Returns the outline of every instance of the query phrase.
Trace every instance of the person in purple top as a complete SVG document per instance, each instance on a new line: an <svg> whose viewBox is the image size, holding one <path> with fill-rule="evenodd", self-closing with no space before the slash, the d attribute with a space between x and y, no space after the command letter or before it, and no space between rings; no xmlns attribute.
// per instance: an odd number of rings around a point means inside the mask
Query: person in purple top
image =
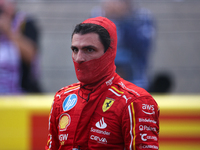
<svg viewBox="0 0 200 150"><path fill-rule="evenodd" d="M17 94L27 92L39 92L40 90L34 77L31 73L32 67L37 55L38 47L38 29L33 19L29 17L24 13L16 10L16 3L12 0L0 0L0 95Z"/></svg>

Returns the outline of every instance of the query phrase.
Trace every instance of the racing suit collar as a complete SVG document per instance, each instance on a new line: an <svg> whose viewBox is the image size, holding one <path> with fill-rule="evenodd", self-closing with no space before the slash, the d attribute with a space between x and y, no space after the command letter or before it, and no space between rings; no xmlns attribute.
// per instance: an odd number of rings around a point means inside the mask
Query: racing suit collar
<svg viewBox="0 0 200 150"><path fill-rule="evenodd" d="M87 85L81 86L80 84L80 89L78 90L78 94L80 97L88 102L89 98L90 100L90 96L92 93L93 97L96 96L98 97L99 96L105 91L106 91L111 87L114 82L118 82L120 78L120 76L115 72L112 77L107 80L102 84L98 85L100 84L96 85L92 86L93 85Z"/></svg>

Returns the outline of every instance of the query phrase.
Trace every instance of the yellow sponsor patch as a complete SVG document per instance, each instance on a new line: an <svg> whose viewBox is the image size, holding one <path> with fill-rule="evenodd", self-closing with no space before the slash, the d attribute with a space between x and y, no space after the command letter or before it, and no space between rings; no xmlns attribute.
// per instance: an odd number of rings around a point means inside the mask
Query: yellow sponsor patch
<svg viewBox="0 0 200 150"><path fill-rule="evenodd" d="M106 98L103 104L102 108L103 112L107 111L112 105L114 103L114 99Z"/></svg>
<svg viewBox="0 0 200 150"><path fill-rule="evenodd" d="M71 121L71 119L69 115L70 114L65 113L61 115L59 123L59 127L60 131L65 131L69 125Z"/></svg>

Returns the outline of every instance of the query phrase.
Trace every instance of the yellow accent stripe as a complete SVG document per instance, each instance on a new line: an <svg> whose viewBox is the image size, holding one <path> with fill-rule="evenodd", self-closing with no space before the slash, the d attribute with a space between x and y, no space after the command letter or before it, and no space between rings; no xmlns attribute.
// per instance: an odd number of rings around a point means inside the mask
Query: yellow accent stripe
<svg viewBox="0 0 200 150"><path fill-rule="evenodd" d="M79 87L79 84L78 86L74 86L69 88L64 91L66 91Z"/></svg>
<svg viewBox="0 0 200 150"><path fill-rule="evenodd" d="M50 138L47 143L48 148L49 146L49 142L50 144L51 140ZM49 150L51 148L47 149Z"/></svg>
<svg viewBox="0 0 200 150"><path fill-rule="evenodd" d="M135 112L133 102L131 103L133 115L133 125L134 123L133 132L133 137L134 135L133 142L133 150L136 150L135 143L136 134L135 133L135 128L136 124L135 117Z"/></svg>
<svg viewBox="0 0 200 150"><path fill-rule="evenodd" d="M116 88L113 86L110 87L112 88L119 93L123 94L125 92L120 91Z"/></svg>

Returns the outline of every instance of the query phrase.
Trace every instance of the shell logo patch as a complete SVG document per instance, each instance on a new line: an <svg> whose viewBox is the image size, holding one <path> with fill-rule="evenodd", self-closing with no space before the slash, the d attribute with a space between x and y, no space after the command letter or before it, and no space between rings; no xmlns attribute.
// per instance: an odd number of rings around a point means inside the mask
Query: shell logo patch
<svg viewBox="0 0 200 150"><path fill-rule="evenodd" d="M63 110L66 111L67 111L71 109L76 105L77 101L77 95L75 94L70 94L72 95L67 96L64 101L63 104Z"/></svg>
<svg viewBox="0 0 200 150"><path fill-rule="evenodd" d="M107 111L113 104L114 103L114 99L108 98L106 98L102 106L102 108L103 112Z"/></svg>
<svg viewBox="0 0 200 150"><path fill-rule="evenodd" d="M65 131L70 124L71 122L71 118L69 114L65 113L61 115L59 119L59 130L61 131Z"/></svg>

